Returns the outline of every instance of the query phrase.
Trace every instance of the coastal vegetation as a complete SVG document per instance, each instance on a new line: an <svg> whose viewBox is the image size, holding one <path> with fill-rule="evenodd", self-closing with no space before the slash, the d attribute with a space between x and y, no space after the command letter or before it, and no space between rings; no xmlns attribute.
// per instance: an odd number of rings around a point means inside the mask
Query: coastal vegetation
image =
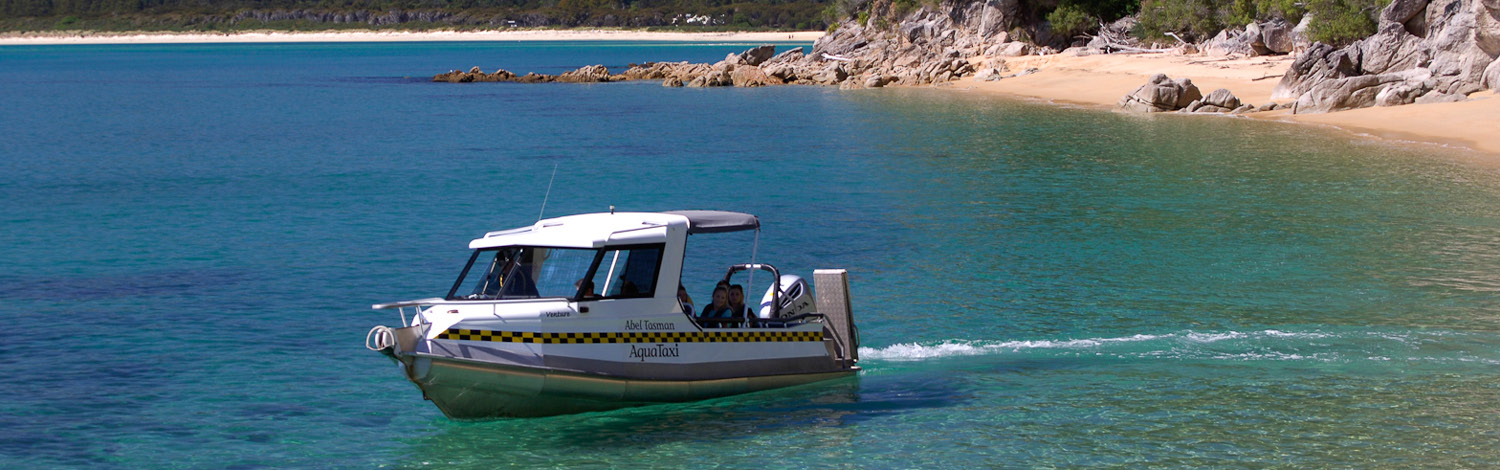
<svg viewBox="0 0 1500 470"><path fill-rule="evenodd" d="M1308 35L1310 39L1327 43L1343 44L1375 33L1378 15L1391 0L1313 0L1307 1L1281 0L1142 0L1139 20L1145 37L1160 39L1167 32L1174 32L1189 40L1207 39L1222 30L1258 21L1280 19L1295 25L1308 16Z"/></svg>
<svg viewBox="0 0 1500 470"><path fill-rule="evenodd" d="M754 30L815 30L827 28L824 0L274 0L0 0L0 31L164 31L225 32L255 30L311 31L318 30L490 30L508 28L567 27L665 29L689 31Z"/></svg>
<svg viewBox="0 0 1500 470"><path fill-rule="evenodd" d="M0 30L13 32L42 31L154 31L227 32L257 30L311 31L324 30L482 30L548 27L607 27L694 31L748 30L834 30L843 19L854 19L862 26L888 27L919 7L939 7L939 0L309 0L0 0ZM1135 14L1140 22L1130 33L1142 39L1166 41L1170 32L1191 41L1208 39L1219 31L1258 21L1277 19L1295 24L1308 16L1308 35L1312 40L1341 45L1374 33L1377 15L1390 0L1010 0L1014 5L1025 37L1066 39L1097 32L1102 25Z"/></svg>

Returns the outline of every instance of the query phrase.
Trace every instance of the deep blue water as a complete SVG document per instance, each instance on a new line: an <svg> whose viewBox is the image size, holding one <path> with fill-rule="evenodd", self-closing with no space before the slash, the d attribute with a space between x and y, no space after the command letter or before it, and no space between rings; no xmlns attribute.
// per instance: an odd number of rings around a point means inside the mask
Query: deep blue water
<svg viewBox="0 0 1500 470"><path fill-rule="evenodd" d="M715 61L745 44L559 43L342 44L0 47L0 332L0 468L126 468L865 467L1485 467L1500 459L1500 170L1454 150L1381 144L1315 129L1233 119L1128 115L1041 106L948 89L840 91L832 88L676 89L650 84L428 84L430 74L472 66L552 73L596 63L617 67L652 60ZM728 209L762 216L758 258L800 275L825 266L849 269L866 371L854 379L708 401L541 419L458 422L447 420L384 358L359 344L370 326L400 321L369 304L442 294L462 267L469 238L535 221L545 198L547 216L608 210ZM746 240L709 242L704 251L742 254ZM689 266L702 286L719 268Z"/></svg>

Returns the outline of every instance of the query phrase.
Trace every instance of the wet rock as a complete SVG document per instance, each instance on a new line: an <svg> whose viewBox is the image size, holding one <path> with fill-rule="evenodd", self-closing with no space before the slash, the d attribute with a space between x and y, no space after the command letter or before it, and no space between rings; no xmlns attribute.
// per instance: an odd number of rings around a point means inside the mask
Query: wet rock
<svg viewBox="0 0 1500 470"><path fill-rule="evenodd" d="M1198 106L1189 106L1182 111L1186 112L1217 113L1224 113L1233 111L1241 106L1240 100L1236 97L1227 89L1220 88L1213 91L1198 102Z"/></svg>
<svg viewBox="0 0 1500 470"><path fill-rule="evenodd" d="M781 84L781 80L776 80L770 77L759 67L746 65L734 68L730 73L730 79L732 86L739 87L756 87L765 86L771 84Z"/></svg>
<svg viewBox="0 0 1500 470"><path fill-rule="evenodd" d="M1179 110L1202 98L1201 92L1188 78L1173 80L1163 74L1156 74L1146 84L1126 95L1117 103L1117 107L1123 111L1148 113L1153 112L1167 112Z"/></svg>
<svg viewBox="0 0 1500 470"><path fill-rule="evenodd" d="M734 82L729 70L720 68L701 75L694 78L685 85L688 87L715 87L732 86Z"/></svg>

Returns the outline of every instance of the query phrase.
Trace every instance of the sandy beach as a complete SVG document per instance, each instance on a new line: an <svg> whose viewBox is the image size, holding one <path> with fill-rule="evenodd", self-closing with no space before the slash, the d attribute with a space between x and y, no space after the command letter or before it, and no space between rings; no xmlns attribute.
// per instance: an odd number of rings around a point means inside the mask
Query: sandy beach
<svg viewBox="0 0 1500 470"><path fill-rule="evenodd" d="M1227 60L1223 58L1158 54L1116 54L1087 56L1031 56L1005 59L1011 72L1037 67L1038 73L991 82L968 79L953 84L956 89L1023 97L1058 103L1105 109L1113 108L1119 99L1143 84L1155 73L1163 73L1173 78L1188 77L1206 94L1217 88L1227 88L1244 102L1259 105L1268 102L1273 89L1292 60L1291 56L1267 56ZM1398 142L1412 142L1462 147L1500 156L1500 98L1493 90L1473 94L1466 102L1380 107L1322 114L1293 114L1282 110L1244 115L1250 118L1330 126L1361 135Z"/></svg>
<svg viewBox="0 0 1500 470"><path fill-rule="evenodd" d="M1038 68L1035 74L987 82L965 79L954 83L951 89L1012 96L1103 109L1111 109L1120 98L1146 82L1151 75L1162 72L1173 78L1188 77L1206 94L1217 88L1227 88L1244 102L1259 105L1268 102L1273 89L1292 60L1291 56L1268 56L1232 59L1164 54L1117 54L1085 56L1057 55L1006 58L1010 71ZM62 33L0 35L0 45L233 43L459 41L642 41L770 43L775 42L812 42L823 36L824 32L718 32L690 33L619 30L513 30L481 32L434 31L426 32L343 31L339 32L252 32L228 34L154 34ZM1474 94L1467 102L1370 108L1325 114L1292 114L1283 110L1249 114L1244 117L1329 126L1366 136L1401 142L1416 142L1462 147L1500 156L1500 100L1494 90Z"/></svg>
<svg viewBox="0 0 1500 470"><path fill-rule="evenodd" d="M825 35L822 31L799 32L662 32L623 30L508 30L504 31L436 31L420 32L398 31L250 32L223 34L183 33L160 33L120 34L85 32L55 33L0 34L0 45L133 44L244 43L323 42L412 42L435 41L661 41L684 42L811 42Z"/></svg>

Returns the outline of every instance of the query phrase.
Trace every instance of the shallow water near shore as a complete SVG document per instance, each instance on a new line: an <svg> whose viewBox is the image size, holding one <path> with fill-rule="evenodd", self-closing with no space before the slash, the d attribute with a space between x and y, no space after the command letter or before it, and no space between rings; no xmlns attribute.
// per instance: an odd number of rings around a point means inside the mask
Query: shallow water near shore
<svg viewBox="0 0 1500 470"><path fill-rule="evenodd" d="M1244 120L1125 116L928 89L841 91L829 88L671 89L654 84L427 84L430 74L472 66L551 74L597 62L614 67L651 60L715 61L746 46L645 43L416 43L358 44L0 47L0 279L7 340L1 341L0 468L183 468L808 467L909 468L1155 466L1299 467L1484 467L1500 458L1500 169L1468 165L1458 152L1382 145L1316 129ZM368 310L373 303L439 295L459 272L473 236L534 222L545 198L547 216L608 210L728 209L761 215L759 259L803 276L825 266L849 269L865 370L860 377L715 400L538 419L460 422L444 419L387 359L359 345L371 325L400 323L393 312ZM719 268L690 267L689 276L708 276Z"/></svg>

